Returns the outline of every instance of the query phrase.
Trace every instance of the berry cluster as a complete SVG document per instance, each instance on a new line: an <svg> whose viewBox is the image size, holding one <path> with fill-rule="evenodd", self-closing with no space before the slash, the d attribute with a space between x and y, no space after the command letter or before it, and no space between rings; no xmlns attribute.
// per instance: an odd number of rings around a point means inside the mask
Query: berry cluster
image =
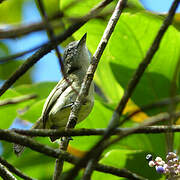
<svg viewBox="0 0 180 180"><path fill-rule="evenodd" d="M157 172L162 174L174 176L180 175L180 162L177 157L177 155L173 152L169 152L166 157L166 161L167 162L163 161L161 157L156 157L154 161L153 158L151 154L148 154L146 157L147 161L148 160L150 168L151 167L155 167Z"/></svg>

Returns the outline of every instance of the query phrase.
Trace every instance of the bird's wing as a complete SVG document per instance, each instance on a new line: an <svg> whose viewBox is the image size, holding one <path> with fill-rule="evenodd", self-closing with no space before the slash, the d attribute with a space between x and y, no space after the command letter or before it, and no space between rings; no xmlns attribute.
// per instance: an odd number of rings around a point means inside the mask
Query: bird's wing
<svg viewBox="0 0 180 180"><path fill-rule="evenodd" d="M73 83L64 90L59 97L54 105L51 109L51 114L54 114L59 113L57 112L65 109L71 107L75 100L77 96L79 88L77 87L79 87L78 80L74 78L73 81Z"/></svg>
<svg viewBox="0 0 180 180"><path fill-rule="evenodd" d="M45 128L46 122L47 122L49 113L53 106L56 102L58 98L59 97L60 97L63 92L73 83L71 82L70 82L63 78L55 87L51 92L48 97L44 105L42 113L43 128Z"/></svg>

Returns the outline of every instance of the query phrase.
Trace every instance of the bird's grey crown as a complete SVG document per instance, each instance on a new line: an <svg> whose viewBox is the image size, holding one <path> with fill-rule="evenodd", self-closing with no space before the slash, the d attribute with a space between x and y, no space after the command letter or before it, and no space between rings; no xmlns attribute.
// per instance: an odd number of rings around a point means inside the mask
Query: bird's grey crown
<svg viewBox="0 0 180 180"><path fill-rule="evenodd" d="M77 54L77 47L78 41L74 41L70 43L69 43L67 47L65 48L63 56L63 60L66 61L66 59L69 57L67 56L72 57Z"/></svg>

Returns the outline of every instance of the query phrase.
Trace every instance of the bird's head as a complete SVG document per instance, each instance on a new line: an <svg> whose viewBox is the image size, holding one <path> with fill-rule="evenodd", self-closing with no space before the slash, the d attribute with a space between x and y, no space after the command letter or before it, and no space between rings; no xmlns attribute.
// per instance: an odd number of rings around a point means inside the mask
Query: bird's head
<svg viewBox="0 0 180 180"><path fill-rule="evenodd" d="M81 68L85 68L87 69L90 62L90 56L88 50L86 46L86 38L87 34L85 33L83 37L78 41L74 41L68 44L64 51L63 57L63 61L65 73L69 74L70 73Z"/></svg>

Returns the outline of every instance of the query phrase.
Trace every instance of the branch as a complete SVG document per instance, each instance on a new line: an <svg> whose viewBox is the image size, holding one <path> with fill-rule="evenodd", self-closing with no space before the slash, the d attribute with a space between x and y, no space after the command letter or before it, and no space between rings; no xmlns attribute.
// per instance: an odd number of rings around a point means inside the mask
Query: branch
<svg viewBox="0 0 180 180"><path fill-rule="evenodd" d="M74 128L75 124L76 125L78 114L79 111L84 98L88 95L89 88L92 82L94 74L96 70L101 57L110 38L118 21L121 14L126 5L126 0L119 0L117 4L113 13L110 19L104 32L101 40L92 58L92 61L88 69L85 77L81 87L80 92L73 106L68 120L67 127L68 128ZM75 178L80 168L81 167L77 165L82 163L80 161L71 172L67 175L66 180ZM67 139L67 143L68 145L68 141Z"/></svg>
<svg viewBox="0 0 180 180"><path fill-rule="evenodd" d="M11 104L16 104L29 100L36 98L37 98L37 95L33 94L29 94L31 95L26 95L18 97L17 97L10 99L0 100L0 106L3 106Z"/></svg>
<svg viewBox="0 0 180 180"><path fill-rule="evenodd" d="M90 159L89 162L88 162L83 175L82 180L91 180L91 176L94 170L96 163L97 165L97 160L95 159Z"/></svg>
<svg viewBox="0 0 180 180"><path fill-rule="evenodd" d="M104 0L104 3L100 4L96 7L94 8L81 19L83 21L77 22L72 25L63 33L58 36L51 42L45 43L42 47L26 60L24 64L22 64L18 70L11 75L9 79L5 81L5 82L0 89L0 96L20 78L24 73L28 70L38 61L45 55L48 53L57 46L57 45L65 40L75 32L81 27L89 20L95 17L105 6L109 4L112 0ZM0 58L0 61L5 59Z"/></svg>
<svg viewBox="0 0 180 180"><path fill-rule="evenodd" d="M22 135L36 137L36 136L43 137L58 137L56 136L62 137L81 136L95 136L100 135L100 136L104 134L106 130L105 128L93 129L87 129L81 128L83 129L77 129L59 130L38 129L26 130L18 129L6 130L0 129L0 131L16 132L17 133ZM164 125L158 125L156 126L148 126L139 128L135 133L138 134L152 134L163 133L167 132L167 131L169 127ZM132 128L116 128L115 130L111 132L112 137L113 136L116 135L120 135L125 133L125 132L130 130ZM171 131L174 132L180 132L180 125L173 125Z"/></svg>
<svg viewBox="0 0 180 180"><path fill-rule="evenodd" d="M8 180L17 180L4 166L0 164L0 176L3 178L1 179Z"/></svg>
<svg viewBox="0 0 180 180"><path fill-rule="evenodd" d="M31 149L44 154L51 157L56 158L62 158L66 161L70 163L75 164L79 161L79 158L75 157L64 151L58 149L54 149L49 147L45 145L43 145L37 142L32 139L25 136L20 135L14 132L12 132L8 130L0 130L0 140L4 140L12 143L16 143L27 147L31 148ZM123 169L115 168L113 167L100 164L97 164L96 168L95 166L95 170L108 173L121 177L133 177L138 180L145 179L141 177L132 173L129 171ZM122 172L122 176L121 174Z"/></svg>
<svg viewBox="0 0 180 180"><path fill-rule="evenodd" d="M29 177L16 168L12 165L7 162L6 160L1 157L0 158L0 164L4 165L8 170L20 177L26 180L35 180L33 179L30 177Z"/></svg>

